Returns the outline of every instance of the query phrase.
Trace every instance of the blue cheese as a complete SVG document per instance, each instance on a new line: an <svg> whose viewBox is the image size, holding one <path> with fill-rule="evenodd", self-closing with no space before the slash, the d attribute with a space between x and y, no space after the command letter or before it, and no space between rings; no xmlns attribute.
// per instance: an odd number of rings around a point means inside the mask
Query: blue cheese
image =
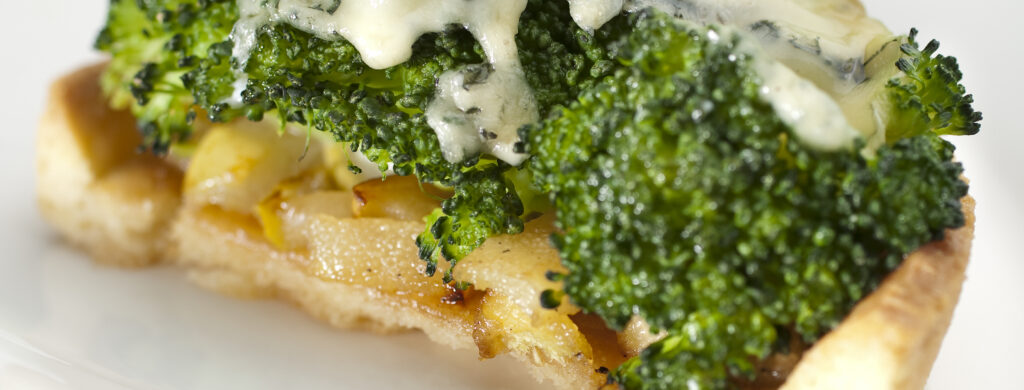
<svg viewBox="0 0 1024 390"><path fill-rule="evenodd" d="M523 71L514 63L498 64L492 69L486 65L473 66L445 73L439 78L437 96L425 111L428 123L437 135L445 158L452 162L458 162L469 156L485 152L513 165L519 165L527 156L513 151L513 145L519 140L517 130L523 125L539 121L539 116L532 93L524 78Z"/></svg>
<svg viewBox="0 0 1024 390"><path fill-rule="evenodd" d="M762 86L759 92L760 96L771 104L779 118L790 127L802 143L813 148L826 151L851 148L855 140L863 135L847 121L841 108L828 94L809 81L797 75L790 69L776 61L764 61L758 65L758 72L762 78Z"/></svg>

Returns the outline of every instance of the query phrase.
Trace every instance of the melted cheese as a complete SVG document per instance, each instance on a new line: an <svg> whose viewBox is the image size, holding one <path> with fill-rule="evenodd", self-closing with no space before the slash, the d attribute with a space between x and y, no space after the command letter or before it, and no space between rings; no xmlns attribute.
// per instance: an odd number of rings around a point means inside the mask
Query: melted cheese
<svg viewBox="0 0 1024 390"><path fill-rule="evenodd" d="M484 151L513 165L518 165L526 158L526 154L514 153L513 146L519 139L517 131L521 126L539 121L539 116L532 93L518 64L495 64L494 71L483 65L445 73L439 78L437 96L425 111L428 123L437 135L445 158L452 163Z"/></svg>
<svg viewBox="0 0 1024 390"><path fill-rule="evenodd" d="M596 30L623 11L624 0L568 0L570 7L570 14L577 25L584 29L591 31Z"/></svg>
<svg viewBox="0 0 1024 390"><path fill-rule="evenodd" d="M759 92L760 96L771 104L779 118L790 127L802 143L815 149L828 151L848 148L853 146L855 140L863 135L847 121L841 108L828 94L806 79L799 76L789 68L776 61L764 61L758 65L758 71L762 78L763 84Z"/></svg>

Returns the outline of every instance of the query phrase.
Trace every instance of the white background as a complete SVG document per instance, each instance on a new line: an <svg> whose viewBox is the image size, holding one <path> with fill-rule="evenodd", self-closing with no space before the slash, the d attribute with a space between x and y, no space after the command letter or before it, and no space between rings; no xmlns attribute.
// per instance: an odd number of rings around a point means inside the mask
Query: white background
<svg viewBox="0 0 1024 390"><path fill-rule="evenodd" d="M164 268L136 272L95 267L75 251L62 245L39 217L34 204L33 152L36 123L42 112L47 83L64 72L102 58L91 50L91 42L103 19L108 0L6 0L0 28L0 112L4 116L0 147L0 352L0 388L165 388L170 389L275 388L533 388L535 383L506 369L508 362L476 363L474 353L435 346L417 334L388 337L331 330L282 303L234 301L186 284L179 270ZM971 180L971 192L977 199L977 236L961 301L927 389L1018 388L1024 360L1024 263L1019 255L1024 233L1024 211L1018 199L1024 194L1024 134L1017 123L1024 115L1020 98L1023 94L1020 14L1024 14L1024 3L1010 0L865 0L868 10L896 32L918 26L924 39L941 39L943 53L957 56L965 74L964 82L985 115L980 136L953 139Z"/></svg>

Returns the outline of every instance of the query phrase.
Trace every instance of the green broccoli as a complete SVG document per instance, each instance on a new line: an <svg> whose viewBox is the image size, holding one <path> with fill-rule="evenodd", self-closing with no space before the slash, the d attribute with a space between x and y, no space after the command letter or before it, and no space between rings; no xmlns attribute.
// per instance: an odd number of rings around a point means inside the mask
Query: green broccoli
<svg viewBox="0 0 1024 390"><path fill-rule="evenodd" d="M758 92L762 81L754 64L758 55L742 49L744 36L720 27L697 27L656 11L641 11L619 16L592 33L575 26L565 1L530 0L521 18L516 41L522 66L543 120L522 128L516 150L533 155L518 168L487 155L476 155L459 162L447 162L424 114L443 72L486 62L481 47L461 26L420 36L408 61L388 69L374 69L364 64L354 46L342 39L326 40L282 23L259 28L250 57L243 65L232 54L231 30L239 18L235 0L112 0L107 24L96 45L113 56L102 83L114 105L132 107L148 148L159 154L188 137L197 114L219 123L242 118L259 121L267 115L329 133L382 168L452 188L454 195L429 217L416 243L431 275L444 260L452 266L491 236L522 232L524 221L539 211L555 211L560 232L552 238L569 273L553 276L564 282L564 291L546 291L541 302L551 305L566 296L586 311L596 313L617 329L636 315L669 335L611 373L611 379L625 388L728 387L731 379L749 377L754 361L779 350L790 328L810 343L829 330L909 252L964 223L959 200L966 192L959 163L952 162L953 147L937 135L977 133L981 115L973 110L954 58L935 55L937 42L918 50L915 31L883 49L865 65L879 69L852 96L878 112L887 125L884 145L872 153L860 153L860 147L827 152L805 147Z"/></svg>
<svg viewBox="0 0 1024 390"><path fill-rule="evenodd" d="M547 121L522 130L537 186L550 194L557 211L557 227L564 232L553 237L569 273L559 276L564 282L564 293L583 310L599 314L614 328L622 328L634 315L669 335L612 373L612 379L626 388L726 388L730 378L751 376L754 362L775 351L781 329L793 328L809 343L835 326L858 300L870 292L908 253L965 222L959 200L968 188L959 178L961 165L951 161L953 147L935 134L946 131L933 123L901 133L910 138L893 138L869 160L858 149L820 152L802 145L758 93L761 86L753 54L741 49L743 37L718 27L700 28L653 11L631 14L635 30L612 46L622 67ZM949 101L947 89L923 90L930 100ZM545 304L557 295L549 291Z"/></svg>
<svg viewBox="0 0 1024 390"><path fill-rule="evenodd" d="M888 105L886 136L888 142L921 134L930 131L937 134L956 135L973 135L979 131L982 114L971 107L973 96L965 93L965 89L959 82L962 76L955 58L941 55L932 56L940 48L937 40L930 41L923 50L919 49L916 40L918 30L912 29L909 35L900 41L899 50L901 56L894 67L888 69L894 73L897 69L900 73L888 80L883 96L879 100Z"/></svg>

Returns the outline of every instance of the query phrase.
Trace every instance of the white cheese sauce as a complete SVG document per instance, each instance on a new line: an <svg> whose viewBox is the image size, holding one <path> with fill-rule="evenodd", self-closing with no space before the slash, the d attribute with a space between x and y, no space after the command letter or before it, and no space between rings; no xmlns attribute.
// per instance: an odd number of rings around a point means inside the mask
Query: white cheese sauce
<svg viewBox="0 0 1024 390"><path fill-rule="evenodd" d="M592 31L599 28L613 18L623 12L624 0L568 0L570 7L570 13L575 23L585 30Z"/></svg>
<svg viewBox="0 0 1024 390"><path fill-rule="evenodd" d="M437 134L445 159L451 162L457 162L483 151L513 165L519 165L528 155L514 152L513 146L519 139L517 130L520 126L538 121L539 116L532 93L524 78L523 71L515 64L495 65L493 70L488 65L478 65L455 71L446 72L439 78L437 96L426 109L427 122Z"/></svg>
<svg viewBox="0 0 1024 390"><path fill-rule="evenodd" d="M813 83L799 76L789 68L776 61L763 61L756 66L762 79L763 84L759 92L760 96L771 104L779 118L790 127L801 142L809 147L826 151L851 148L855 140L864 136L847 121L841 108L832 98Z"/></svg>

